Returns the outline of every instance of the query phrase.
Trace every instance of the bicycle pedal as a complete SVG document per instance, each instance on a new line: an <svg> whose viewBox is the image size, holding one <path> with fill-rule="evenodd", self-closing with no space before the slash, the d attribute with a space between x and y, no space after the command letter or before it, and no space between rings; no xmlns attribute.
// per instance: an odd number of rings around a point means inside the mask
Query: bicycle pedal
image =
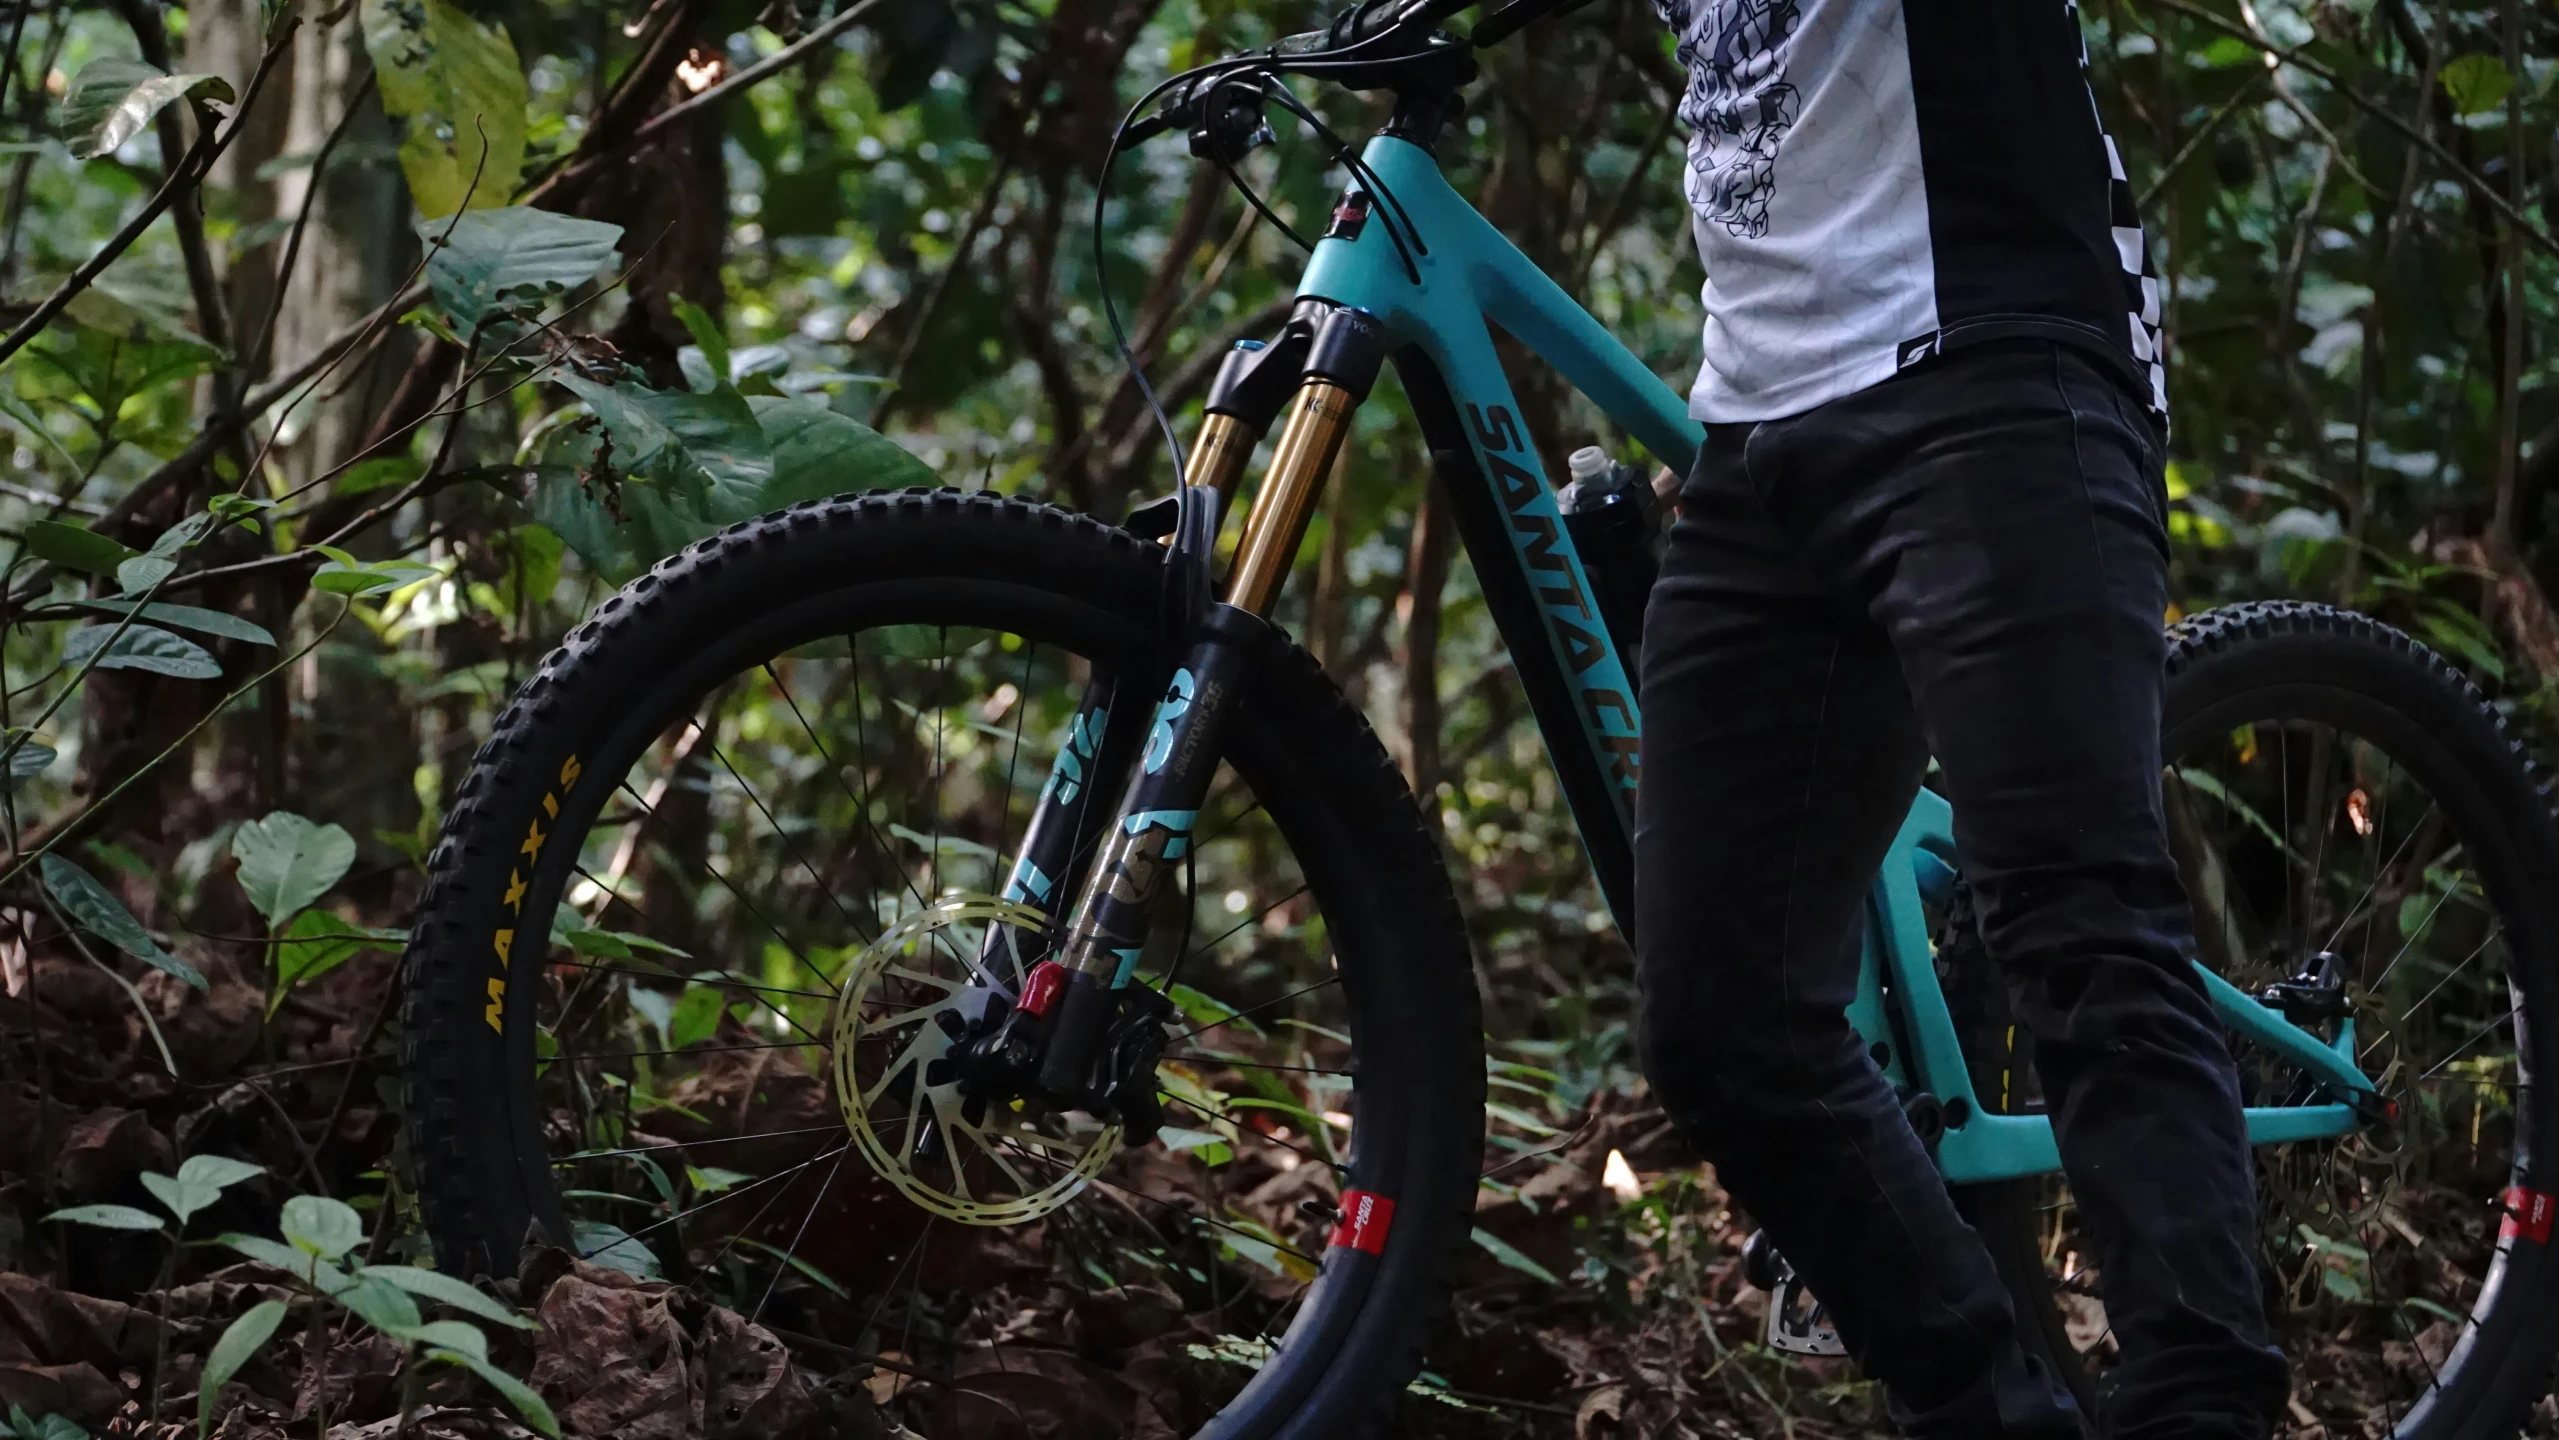
<svg viewBox="0 0 2559 1440"><path fill-rule="evenodd" d="M1804 1356L1833 1357L1845 1355L1844 1345L1819 1301L1780 1257L1777 1262L1781 1269L1779 1281L1770 1294L1766 1340L1771 1349Z"/></svg>

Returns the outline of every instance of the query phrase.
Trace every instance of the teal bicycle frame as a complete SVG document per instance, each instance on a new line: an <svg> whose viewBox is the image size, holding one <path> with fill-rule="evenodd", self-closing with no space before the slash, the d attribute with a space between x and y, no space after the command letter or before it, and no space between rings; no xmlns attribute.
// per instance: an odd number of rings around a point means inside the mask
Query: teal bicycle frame
<svg viewBox="0 0 2559 1440"><path fill-rule="evenodd" d="M1505 628L1524 673L1542 647L1533 686L1570 697L1569 730L1538 716L1556 765L1585 772L1575 809L1622 934L1631 918L1631 813L1641 709L1615 647L1590 602L1591 587L1518 413L1488 329L1495 325L1540 357L1666 466L1685 474L1704 438L1682 400L1470 206L1447 182L1429 150L1391 134L1372 139L1363 156L1381 191L1370 224L1318 242L1297 293L1372 312L1405 347L1393 362L1427 427L1454 431L1445 410L1460 413L1472 465L1443 465L1452 498L1469 489L1476 524L1460 526L1477 573L1526 579L1547 645ZM2060 1161L2047 1117L1993 1113L1978 1097L1936 974L1925 906L1948 901L1957 874L1949 805L1934 793L1922 791L1888 854L1869 897L1862 974L1849 1018L1864 1038L1883 1047L1890 1081L1938 1097L1948 1120L1937 1158L1951 1183L1981 1182L2058 1171ZM2248 1109L2252 1142L2266 1144L2342 1135L2360 1125L2358 1100L2376 1092L2356 1063L2352 1019L2325 1041L2197 963L2215 1011L2233 1032L2295 1066L2323 1092L2319 1103ZM1411 257L1418 285L1381 222L1408 216L1428 251ZM1485 511L1499 510L1502 546L1486 546Z"/></svg>
<svg viewBox="0 0 2559 1440"><path fill-rule="evenodd" d="M1357 181L1299 282L1299 301L1362 311L1383 326L1393 365L1422 429L1488 606L1503 635L1620 933L1631 917L1632 803L1638 777L1641 719L1637 696L1519 414L1491 337L1495 325L1538 355L1664 464L1685 473L1704 439L1682 400L1479 215L1447 182L1430 150L1389 132L1365 150L1366 184ZM1950 1183L1978 1183L2058 1171L2061 1165L2049 1119L1983 1106L1937 977L1926 909L1950 901L1958 869L1947 802L1923 790L1886 857L1868 901L1860 985L1848 1015L1896 1086L1937 1097L1946 1123L1936 1156ZM2229 1029L2300 1069L2319 1097L2311 1103L2248 1109L2248 1132L2258 1145L2345 1134L2379 1105L2374 1085L2356 1066L2351 1018L2326 1042L2198 964L2213 1006Z"/></svg>

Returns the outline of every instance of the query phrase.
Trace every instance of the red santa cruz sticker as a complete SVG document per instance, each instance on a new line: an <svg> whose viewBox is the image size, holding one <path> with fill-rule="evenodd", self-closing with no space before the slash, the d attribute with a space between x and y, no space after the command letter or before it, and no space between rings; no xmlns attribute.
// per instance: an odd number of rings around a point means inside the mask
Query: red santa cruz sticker
<svg viewBox="0 0 2559 1440"><path fill-rule="evenodd" d="M2505 1216L2500 1229L2500 1238L2524 1238L2538 1244L2549 1243L2555 1211L2559 1211L2559 1205L2550 1194L2515 1185L2505 1192L2504 1201Z"/></svg>
<svg viewBox="0 0 2559 1440"><path fill-rule="evenodd" d="M1328 1247L1346 1247L1372 1255L1382 1255L1395 1207L1394 1199L1361 1190L1343 1192L1340 1208L1341 1218L1328 1239Z"/></svg>

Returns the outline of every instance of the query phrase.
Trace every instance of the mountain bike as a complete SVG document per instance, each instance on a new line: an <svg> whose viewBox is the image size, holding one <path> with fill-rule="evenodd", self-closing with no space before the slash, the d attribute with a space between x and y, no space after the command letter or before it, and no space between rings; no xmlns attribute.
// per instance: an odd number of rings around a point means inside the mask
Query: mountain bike
<svg viewBox="0 0 2559 1440"><path fill-rule="evenodd" d="M1321 1436L1383 1424L1420 1367L1486 1167L1487 1090L1517 1077L1486 1058L1467 934L1430 824L1362 716L1271 618L1354 412L1392 364L1610 910L1626 914L1640 716L1620 555L1585 555L1510 394L1491 326L1541 357L1663 465L1684 472L1702 439L1679 399L1462 200L1438 167L1478 51L1560 6L1513 0L1460 39L1442 30L1461 0L1397 0L1161 85L1132 111L1111 152L1170 131L1229 173L1281 110L1312 124L1352 175L1277 334L1226 355L1172 495L1116 525L1017 499L952 491L841 496L747 522L660 563L576 628L502 713L450 808L406 962L407 1103L425 1225L447 1269L509 1273L529 1240L623 1269L722 1280L751 1316L871 1359L921 1434L1009 1434L1032 1403L1098 1425L1224 1437ZM2316 605L2256 602L2173 626L2162 787L2199 923L2202 979L2240 1057L2262 1177L2266 1290L2304 1429L2430 1437L2504 1435L2545 1388L2559 1336L2551 1242L2555 1099L2533 1084L2558 999L2559 829L2506 722L2456 670L2375 620ZM2087 1399L2102 1383L2113 1343L2031 1062L1973 934L1946 803L1923 792L1874 884L1855 1022L1998 1260L2034 1346ZM1387 93L1393 117L1355 153L1294 98L1288 76ZM1776 1345L1820 1350L1817 1303L1759 1250Z"/></svg>

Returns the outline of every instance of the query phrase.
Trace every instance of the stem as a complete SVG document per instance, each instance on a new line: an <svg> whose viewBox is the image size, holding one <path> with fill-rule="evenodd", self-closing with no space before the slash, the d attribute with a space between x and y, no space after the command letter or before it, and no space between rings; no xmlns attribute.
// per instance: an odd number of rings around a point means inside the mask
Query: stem
<svg viewBox="0 0 2559 1440"><path fill-rule="evenodd" d="M2552 254L2559 255L2559 240L2530 221L2520 208L2428 135L2377 100L2346 84L2336 71L2297 48L2282 47L2221 16L2182 0L2155 0L2163 8L2201 22L2250 45L2323 81L2348 101L2395 130L2453 172L2492 209L2498 211L2519 233Z"/></svg>
<svg viewBox="0 0 2559 1440"><path fill-rule="evenodd" d="M0 360L4 360L31 341L137 239L179 196L197 184L244 127L246 114L291 41L290 27L283 38L266 51L242 95L232 122L218 131L209 130L180 165L171 172L146 205L5 338L0 340Z"/></svg>
<svg viewBox="0 0 2559 1440"><path fill-rule="evenodd" d="M196 734L227 706L270 676L281 672L325 641L352 610L352 600L343 602L340 613L304 647L222 698L190 728L110 790L64 822L33 851L25 853L8 871L0 874L0 890L20 877L26 870L140 780L192 741Z"/></svg>

